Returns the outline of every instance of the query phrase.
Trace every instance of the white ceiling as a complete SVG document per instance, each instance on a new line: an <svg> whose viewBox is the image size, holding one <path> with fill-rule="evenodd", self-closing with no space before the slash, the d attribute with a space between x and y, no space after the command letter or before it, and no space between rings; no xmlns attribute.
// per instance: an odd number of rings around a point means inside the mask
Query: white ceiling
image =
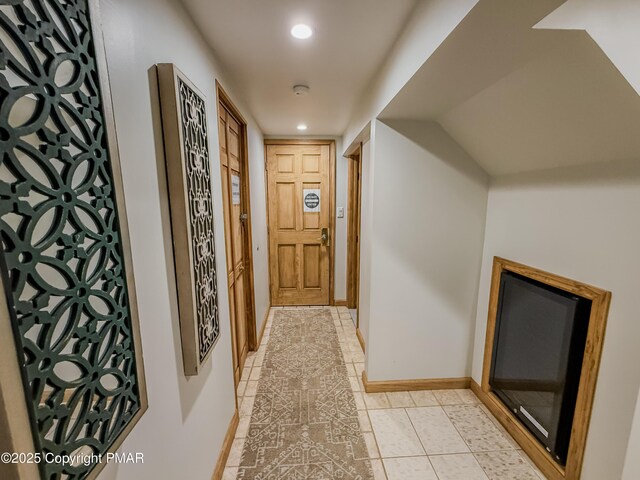
<svg viewBox="0 0 640 480"><path fill-rule="evenodd" d="M417 0L182 0L193 19L234 81L234 91L239 92L265 135L298 135L296 124L305 122L309 127L305 135L341 135L346 128L353 107L385 58L408 19ZM314 34L309 40L296 40L288 32L296 23L307 23L313 28ZM309 96L297 97L291 91L295 84L308 84L311 90Z"/></svg>
<svg viewBox="0 0 640 480"><path fill-rule="evenodd" d="M577 30L532 29L534 25L560 5L564 0L481 0L382 112L381 118L437 121L489 174L496 175L606 161L640 159L640 97L587 33Z"/></svg>

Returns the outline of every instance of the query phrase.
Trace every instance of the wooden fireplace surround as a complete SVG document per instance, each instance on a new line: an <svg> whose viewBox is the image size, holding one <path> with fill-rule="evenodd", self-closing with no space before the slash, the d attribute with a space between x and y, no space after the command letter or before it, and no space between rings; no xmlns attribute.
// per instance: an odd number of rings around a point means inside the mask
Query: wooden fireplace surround
<svg viewBox="0 0 640 480"><path fill-rule="evenodd" d="M494 257L491 285L481 386L472 380L472 389L540 469L551 480L576 480L580 478L593 402L611 296L611 292L498 257ZM572 427L566 466L559 465L539 442L499 399L490 389L489 378L492 358L501 273L505 270L516 273L591 300L592 304L575 412Z"/></svg>

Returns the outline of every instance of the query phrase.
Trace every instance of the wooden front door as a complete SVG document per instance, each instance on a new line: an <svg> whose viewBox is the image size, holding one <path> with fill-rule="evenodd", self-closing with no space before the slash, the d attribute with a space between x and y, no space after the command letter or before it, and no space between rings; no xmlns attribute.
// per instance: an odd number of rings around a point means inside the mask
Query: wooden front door
<svg viewBox="0 0 640 480"><path fill-rule="evenodd" d="M219 136L225 235L228 288L231 324L234 376L237 385L249 348L248 316L247 301L247 277L246 272L247 262L246 233L247 210L245 206L247 199L243 188L245 175L242 148L241 125L221 102L218 109L219 117Z"/></svg>
<svg viewBox="0 0 640 480"><path fill-rule="evenodd" d="M332 260L331 237L331 212L333 205L331 198L332 189L330 184L332 180L331 144L267 144L268 193L271 297L273 305L328 305L330 301L330 265Z"/></svg>

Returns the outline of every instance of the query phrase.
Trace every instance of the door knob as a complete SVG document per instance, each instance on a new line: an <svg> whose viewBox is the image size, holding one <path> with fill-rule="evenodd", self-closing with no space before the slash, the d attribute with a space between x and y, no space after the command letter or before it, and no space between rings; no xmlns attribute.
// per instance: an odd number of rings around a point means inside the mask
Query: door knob
<svg viewBox="0 0 640 480"><path fill-rule="evenodd" d="M321 237L320 237L316 240L320 240L322 245L327 246L329 245L329 238L328 229L326 228L322 228L321 233Z"/></svg>

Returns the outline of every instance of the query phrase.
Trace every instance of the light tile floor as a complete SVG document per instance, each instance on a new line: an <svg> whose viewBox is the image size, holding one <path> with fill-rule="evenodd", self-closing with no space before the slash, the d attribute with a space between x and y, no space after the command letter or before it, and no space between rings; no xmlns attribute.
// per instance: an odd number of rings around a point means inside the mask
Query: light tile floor
<svg viewBox="0 0 640 480"><path fill-rule="evenodd" d="M547 480L486 408L470 390L445 390L366 394L360 377L364 368L364 355L357 339L351 313L344 307L321 307L330 309L337 331L358 410L359 419L372 464L375 480ZM248 355L238 388L238 400L240 420L222 480L235 480L245 438L248 430L251 412L274 313L277 309L314 308L310 307L274 307L269 314L262 341L258 350Z"/></svg>

